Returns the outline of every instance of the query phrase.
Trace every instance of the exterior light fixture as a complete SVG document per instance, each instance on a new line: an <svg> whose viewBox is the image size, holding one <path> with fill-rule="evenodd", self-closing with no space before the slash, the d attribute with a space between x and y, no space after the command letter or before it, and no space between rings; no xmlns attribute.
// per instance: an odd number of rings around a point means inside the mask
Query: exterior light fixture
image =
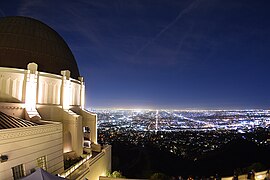
<svg viewBox="0 0 270 180"><path fill-rule="evenodd" d="M8 160L8 156L6 155L0 155L0 162L2 163L7 161Z"/></svg>

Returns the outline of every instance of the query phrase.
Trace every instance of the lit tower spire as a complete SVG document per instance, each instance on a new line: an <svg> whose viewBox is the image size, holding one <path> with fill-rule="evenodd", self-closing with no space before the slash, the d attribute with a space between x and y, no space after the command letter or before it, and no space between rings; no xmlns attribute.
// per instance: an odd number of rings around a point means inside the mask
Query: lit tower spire
<svg viewBox="0 0 270 180"><path fill-rule="evenodd" d="M157 109L156 111L156 122L155 127L156 133L158 130L158 113L159 113Z"/></svg>

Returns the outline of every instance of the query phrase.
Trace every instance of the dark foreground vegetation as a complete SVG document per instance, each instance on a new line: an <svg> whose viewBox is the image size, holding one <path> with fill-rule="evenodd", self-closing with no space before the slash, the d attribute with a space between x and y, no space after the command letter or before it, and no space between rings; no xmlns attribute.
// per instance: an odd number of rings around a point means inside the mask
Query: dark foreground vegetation
<svg viewBox="0 0 270 180"><path fill-rule="evenodd" d="M218 149L194 160L184 159L172 153L149 146L144 147L133 145L128 145L125 143L117 142L113 142L112 161L112 169L120 171L128 178L149 178L153 173L158 172L166 174L166 175L176 177L181 176L186 178L189 176L198 177L202 177L219 176L232 176L234 172L241 174L246 174L250 169L254 169L256 171L261 171L270 168L270 158L269 154L270 150L269 146L259 146L252 142L241 139L235 139L220 149Z"/></svg>

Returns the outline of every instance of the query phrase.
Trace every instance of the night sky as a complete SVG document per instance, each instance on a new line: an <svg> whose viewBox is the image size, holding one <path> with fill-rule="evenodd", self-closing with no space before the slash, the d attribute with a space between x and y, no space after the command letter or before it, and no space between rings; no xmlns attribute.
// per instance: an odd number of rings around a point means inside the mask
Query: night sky
<svg viewBox="0 0 270 180"><path fill-rule="evenodd" d="M78 64L81 75L85 77L86 87L87 107L94 108L110 107L141 108L204 109L229 109L260 108L269 109L270 103L270 0L94 0L63 1L57 0L22 0L18 1L0 1L0 16L16 15L33 17L40 20L54 29L64 38L73 52Z"/></svg>

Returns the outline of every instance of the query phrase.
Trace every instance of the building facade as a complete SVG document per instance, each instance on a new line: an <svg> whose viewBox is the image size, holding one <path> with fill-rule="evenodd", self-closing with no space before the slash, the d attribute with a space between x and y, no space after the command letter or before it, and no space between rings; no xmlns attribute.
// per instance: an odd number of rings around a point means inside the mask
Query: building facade
<svg viewBox="0 0 270 180"><path fill-rule="evenodd" d="M103 176L111 167L111 150L110 146L103 148L97 142L97 118L96 114L91 113L84 109L85 99L85 87L83 77L79 77L79 71L74 57L70 49L61 36L48 26L37 20L25 17L5 17L0 19L0 112L11 119L16 117L18 121L31 122L35 124L27 127L21 126L0 126L0 154L9 159L5 161L0 161L0 177L4 179L16 179L16 173L19 172L24 176L30 174L36 168L42 166L49 172L53 174L61 174L65 177L74 173L74 179L82 178L86 178L95 180L101 171ZM84 159L75 168L68 170L68 173L64 171L64 160L76 158L81 156ZM85 167L83 173L79 174L75 169L87 164L89 168ZM100 164L95 171L89 172L90 167L96 167L95 164ZM0 117L0 122L9 122Z"/></svg>

